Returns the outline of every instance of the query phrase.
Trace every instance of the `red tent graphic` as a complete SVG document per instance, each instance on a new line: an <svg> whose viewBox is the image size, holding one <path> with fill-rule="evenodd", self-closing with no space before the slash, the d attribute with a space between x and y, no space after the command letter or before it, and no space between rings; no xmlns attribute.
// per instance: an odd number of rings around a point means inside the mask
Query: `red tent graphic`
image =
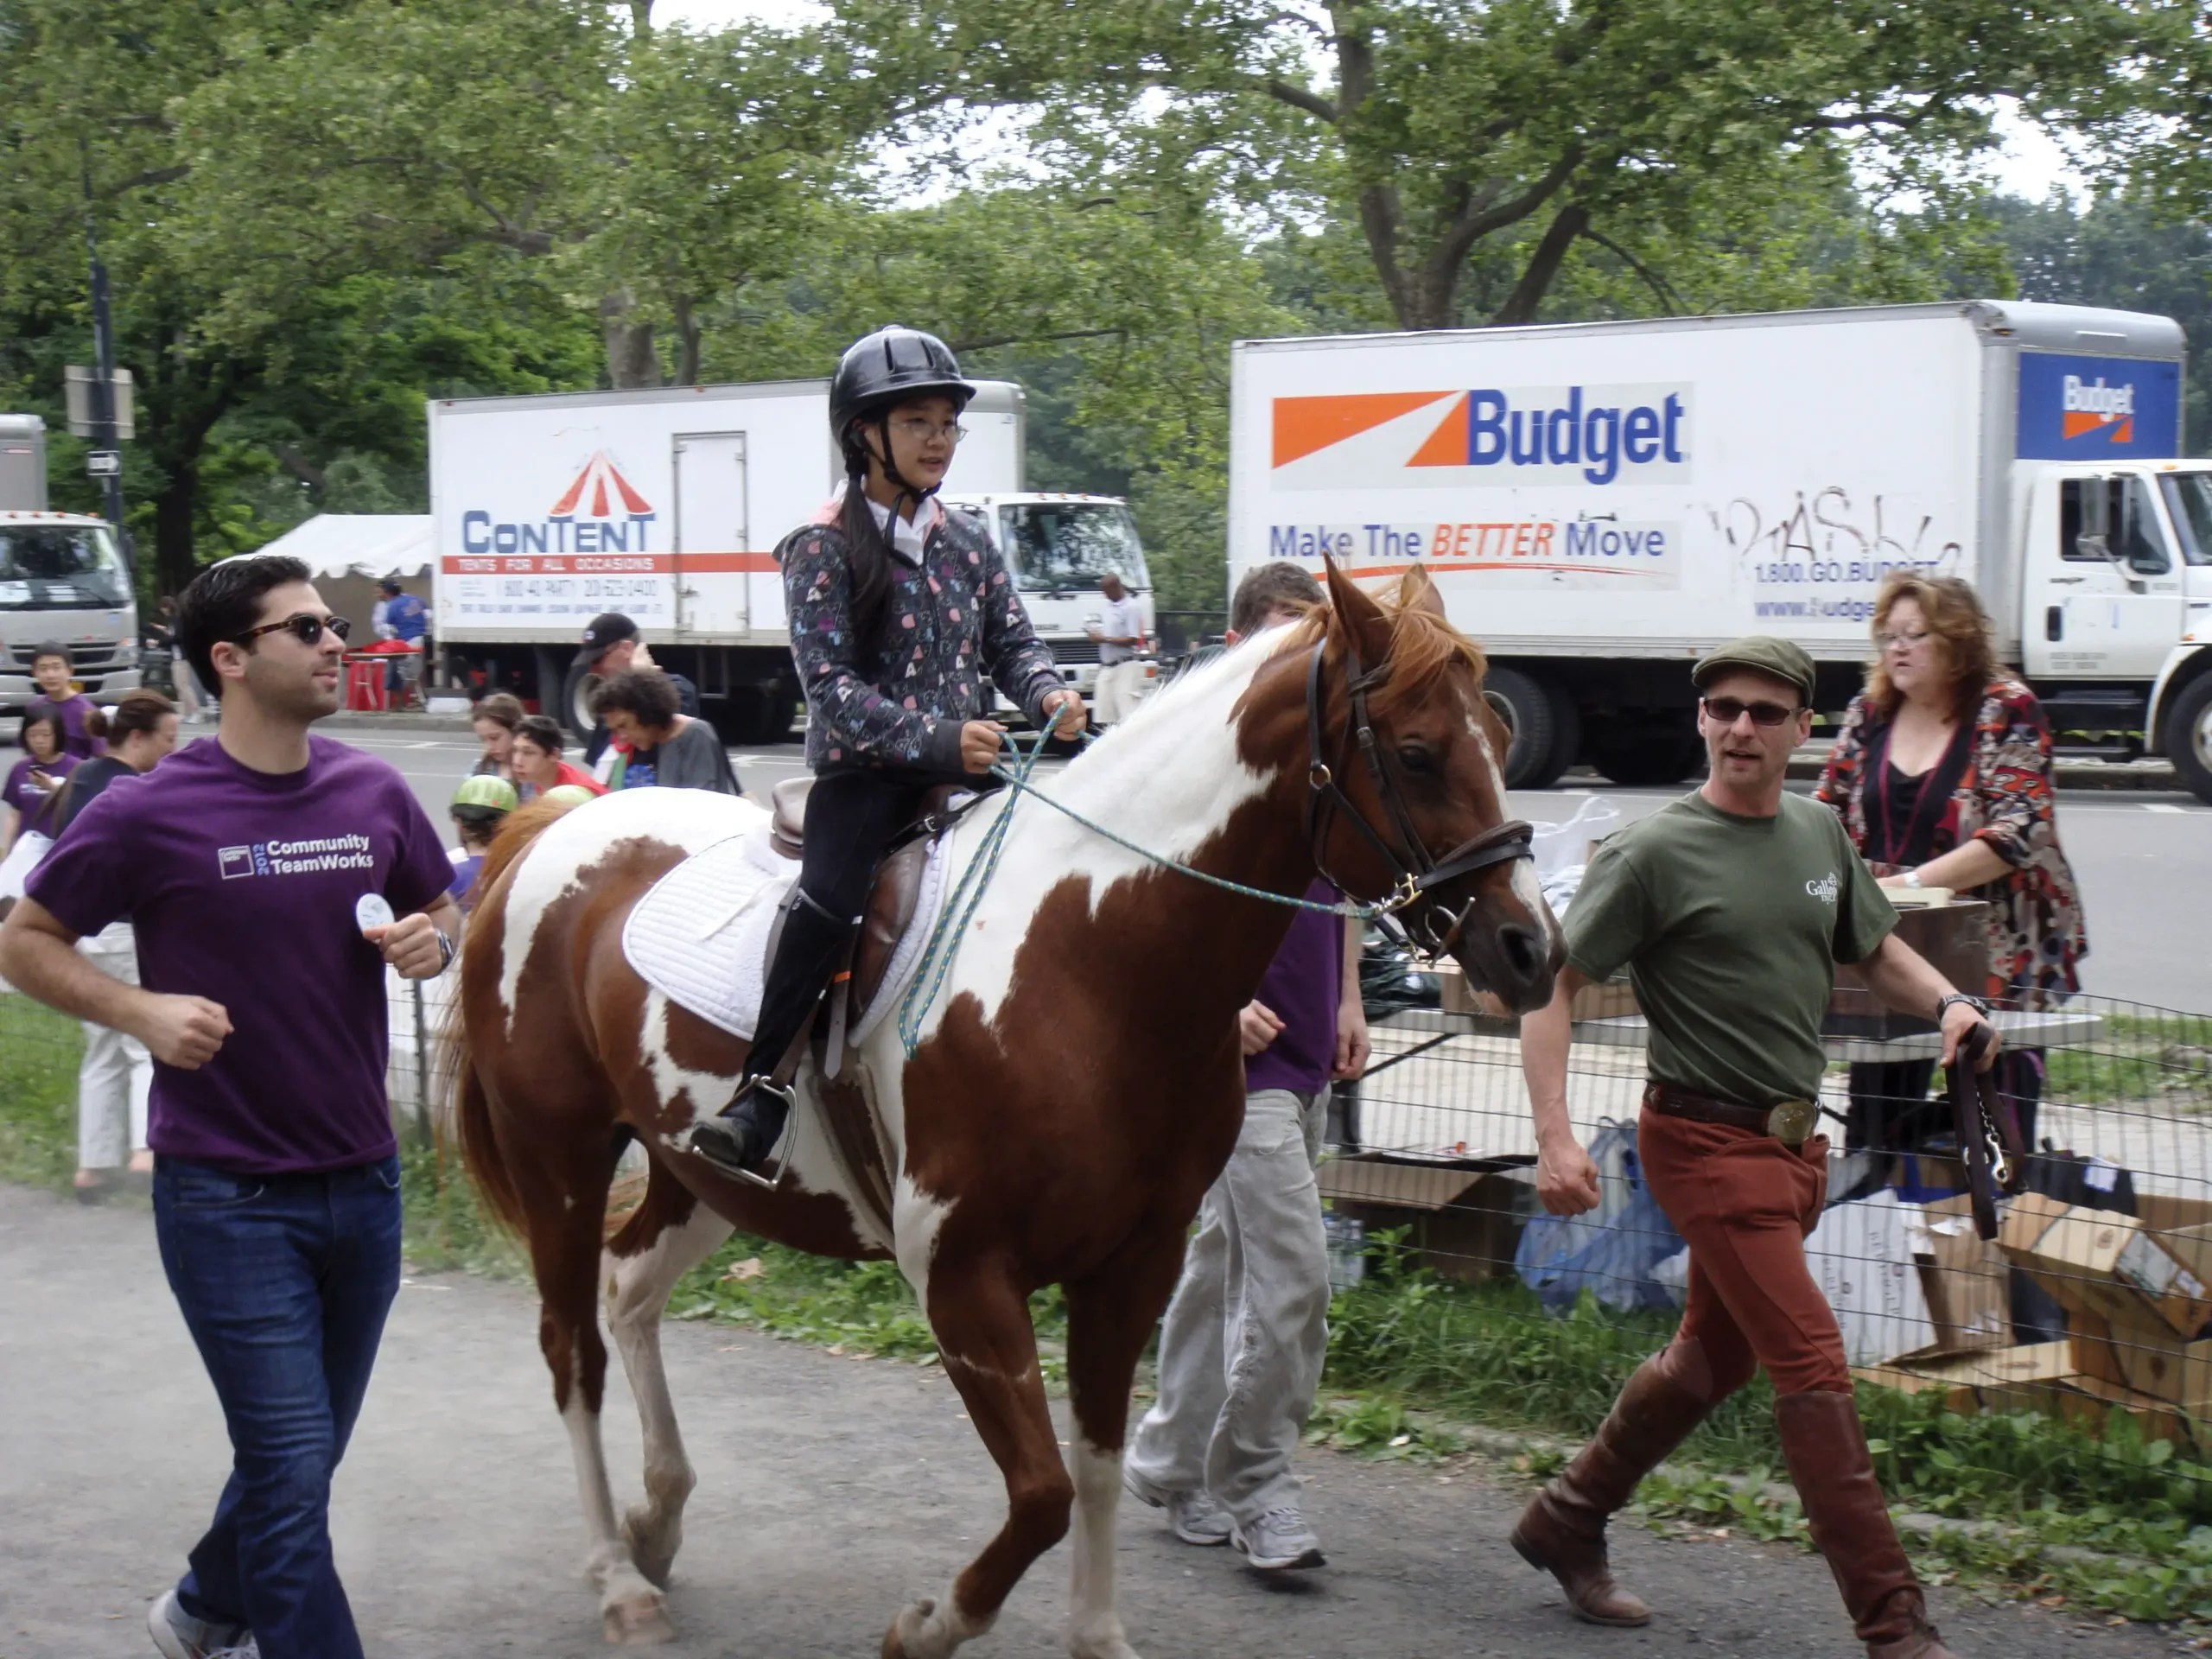
<svg viewBox="0 0 2212 1659"><path fill-rule="evenodd" d="M652 517L654 509L626 480L604 450L595 452L549 512L550 519L573 518L580 513L600 519L613 517ZM620 499L622 510L619 514L610 510L610 498Z"/></svg>

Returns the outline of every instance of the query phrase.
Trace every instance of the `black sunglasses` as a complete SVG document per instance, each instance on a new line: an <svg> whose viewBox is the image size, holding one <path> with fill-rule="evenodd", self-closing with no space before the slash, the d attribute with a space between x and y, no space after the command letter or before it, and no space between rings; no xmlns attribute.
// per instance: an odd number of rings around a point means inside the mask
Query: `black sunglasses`
<svg viewBox="0 0 2212 1659"><path fill-rule="evenodd" d="M1750 702L1731 697L1712 698L1700 698L1705 712L1714 721L1725 726L1732 726L1747 712L1756 725L1764 728L1776 728L1800 712L1802 709L1765 701Z"/></svg>
<svg viewBox="0 0 2212 1659"><path fill-rule="evenodd" d="M352 626L347 619L334 615L321 617L307 613L297 613L277 622L258 626L234 638L232 643L246 645L263 635L281 631L288 631L304 645L312 647L319 644L325 629L342 643L347 639Z"/></svg>

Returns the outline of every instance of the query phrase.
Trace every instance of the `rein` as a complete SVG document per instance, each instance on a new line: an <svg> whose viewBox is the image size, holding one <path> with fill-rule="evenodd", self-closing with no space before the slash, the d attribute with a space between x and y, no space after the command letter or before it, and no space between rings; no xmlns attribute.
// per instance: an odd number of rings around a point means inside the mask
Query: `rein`
<svg viewBox="0 0 2212 1659"><path fill-rule="evenodd" d="M1233 893L1281 906L1366 922L1400 915L1428 899L1418 921L1401 919L1409 936L1433 956L1448 951L1465 925L1472 900L1455 913L1428 896L1434 887L1494 865L1533 856L1533 827L1525 821L1506 821L1459 845L1441 861L1431 860L1414 829L1395 780L1383 761L1366 702L1380 671L1363 674L1355 649L1347 639L1348 690L1351 711L1344 744L1357 741L1398 833L1397 847L1383 837L1338 785L1325 757L1319 689L1323 641L1313 645L1306 672L1310 759L1306 827L1316 871L1343 891L1324 862L1325 837L1339 811L1371 842L1395 875L1393 891L1383 900L1325 903L1282 894L1221 877L1147 849L1077 810L1030 781L1049 735L1038 733L1026 753L1012 734L1001 734L1001 746L1015 763L994 765L989 774L1015 792L1049 805L1088 831L1152 864ZM911 1060L919 1046L921 1021L938 995L1001 855L1018 799L1010 799L984 833L983 840L939 913L900 1009L899 1032L906 1056ZM1448 924L1440 934L1431 912ZM1099 740L1086 732L1084 747Z"/></svg>

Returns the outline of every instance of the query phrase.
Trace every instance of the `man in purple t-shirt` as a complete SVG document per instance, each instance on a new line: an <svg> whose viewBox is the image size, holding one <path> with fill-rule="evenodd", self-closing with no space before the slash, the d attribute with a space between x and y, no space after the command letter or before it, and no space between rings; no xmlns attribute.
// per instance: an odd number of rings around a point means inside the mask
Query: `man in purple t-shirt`
<svg viewBox="0 0 2212 1659"><path fill-rule="evenodd" d="M1314 1399L1325 1356L1329 1267L1315 1176L1330 1080L1360 1076L1370 1046L1357 973L1361 932L1337 915L1300 910L1238 1025L1246 1061L1247 1104L1237 1145L1205 1201L1160 1340L1157 1402L1141 1423L1125 1461L1125 1484L1141 1500L1166 1509L1174 1535L1195 1546L1234 1542L1256 1568L1284 1572L1324 1565L1319 1541L1301 1514L1301 1484L1290 1462ZM1311 575L1288 562L1255 567L1240 583L1233 601L1229 639L1294 620L1324 597ZM1330 884L1316 880L1304 897L1324 905L1343 898Z"/></svg>
<svg viewBox="0 0 2212 1659"><path fill-rule="evenodd" d="M182 651L220 700L219 730L147 774L115 780L73 821L0 931L0 974L40 1001L139 1039L156 1062L150 1109L156 1235L168 1281L222 1405L235 1455L232 1472L183 1578L149 1612L154 1645L170 1659L200 1659L256 1642L264 1659L359 1659L363 1649L334 1564L327 1525L329 1484L359 1411L399 1274L399 1173L384 1087L387 1041L384 970L427 979L451 963L461 926L438 835L393 768L308 729L337 708L344 633L294 558L249 556L210 567L181 595L177 631ZM75 951L75 940L127 915L135 922L142 985L115 980Z"/></svg>
<svg viewBox="0 0 2212 1659"><path fill-rule="evenodd" d="M31 667L33 677L41 692L25 708L26 721L47 714L60 722L63 736L63 752L77 760L95 758L105 752L105 744L89 732L87 723L95 706L88 697L72 688L73 664L67 645L50 640L36 646Z"/></svg>

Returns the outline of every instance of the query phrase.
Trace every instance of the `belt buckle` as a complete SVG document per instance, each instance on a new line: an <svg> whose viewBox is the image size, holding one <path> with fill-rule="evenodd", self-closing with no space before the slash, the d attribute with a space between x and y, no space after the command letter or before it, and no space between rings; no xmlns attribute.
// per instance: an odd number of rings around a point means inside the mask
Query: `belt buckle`
<svg viewBox="0 0 2212 1659"><path fill-rule="evenodd" d="M1789 1100L1777 1103L1768 1113L1766 1131L1785 1145L1794 1147L1800 1146L1811 1135L1817 1125L1819 1110L1815 1103L1808 1101Z"/></svg>

